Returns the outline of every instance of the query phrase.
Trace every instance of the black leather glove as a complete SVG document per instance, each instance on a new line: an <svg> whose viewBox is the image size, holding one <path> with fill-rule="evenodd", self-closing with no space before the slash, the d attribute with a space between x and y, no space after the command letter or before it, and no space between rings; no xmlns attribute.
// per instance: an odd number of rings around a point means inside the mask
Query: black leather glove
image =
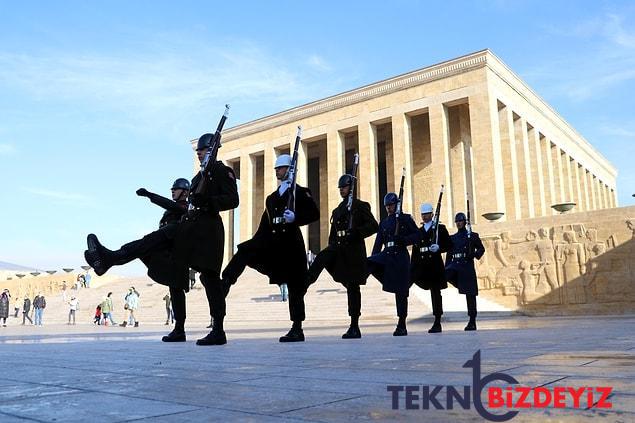
<svg viewBox="0 0 635 423"><path fill-rule="evenodd" d="M144 188L139 188L136 192L137 196L148 197L149 195L151 193Z"/></svg>

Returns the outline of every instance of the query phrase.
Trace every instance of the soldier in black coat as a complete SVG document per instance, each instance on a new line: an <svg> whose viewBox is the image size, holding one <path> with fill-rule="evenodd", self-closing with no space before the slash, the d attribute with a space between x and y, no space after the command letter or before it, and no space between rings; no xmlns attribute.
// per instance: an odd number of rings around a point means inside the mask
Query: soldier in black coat
<svg viewBox="0 0 635 423"><path fill-rule="evenodd" d="M368 260L369 271L382 285L384 291L394 293L396 304L398 320L398 325L392 336L407 336L406 323L410 282L409 268L410 264L410 255L406 246L415 244L418 240L419 235L417 225L409 214L400 214L397 222L395 212L400 198L392 192L385 195L383 202L389 215L380 223L372 253Z"/></svg>
<svg viewBox="0 0 635 423"><path fill-rule="evenodd" d="M348 305L348 312L352 322L346 333L342 335L343 339L361 338L361 332L359 328L359 317L361 313L361 298L360 285L365 285L368 276L366 247L363 239L377 232L378 225L372 214L369 203L353 198L350 214L348 210L347 201L354 179L351 175L347 174L340 177L338 184L339 191L343 201L332 211L330 223L329 245L317 255L309 269L307 279L307 286L315 282L325 267L336 282L342 283L347 289Z"/></svg>
<svg viewBox="0 0 635 423"><path fill-rule="evenodd" d="M289 292L289 303L290 320L294 323L288 334L280 338L280 342L298 342L305 341L301 323L305 320L305 311L304 296L306 292L306 283L307 261L304 241L300 228L319 219L319 210L312 197L309 189L296 184L295 195L295 210L288 209L289 196L293 194L288 170L291 164L291 156L284 154L278 157L274 166L277 179L281 182L278 188L266 198L264 211L258 228L253 238L238 245L238 249L223 272L223 284L227 293L230 286L234 284L247 265L268 276L271 284L287 284Z"/></svg>
<svg viewBox="0 0 635 423"><path fill-rule="evenodd" d="M168 285L173 306L175 326L172 332L161 339L165 342L186 342L184 326L186 316L185 293L189 291L189 285L183 285L182 275L188 270L185 266L171 260L173 247L168 249L152 252L140 258L148 268L148 274ZM182 218L187 213L188 205L187 200L190 190L190 182L186 179L180 178L174 181L171 190L172 200L148 191L143 187L136 191L137 195L147 197L153 203L165 209L164 213L159 223L159 227L170 233L173 237Z"/></svg>
<svg viewBox="0 0 635 423"><path fill-rule="evenodd" d="M188 267L201 272L201 281L204 285L211 313L214 317L214 327L208 336L196 342L200 345L219 345L227 342L223 327L223 321L225 314L225 300L219 274L222 266L224 242L224 229L219 212L232 209L238 206L239 200L235 176L232 169L217 161L210 170L206 191L199 194L194 194L203 177L199 173L192 179L190 201L192 207L184 220L177 224L168 224L138 240L133 241L114 251L109 250L102 245L93 233L87 236L88 249L84 253L87 263L93 267L97 275L104 275L112 265L122 265L138 258L146 258L148 267L148 275L157 282L170 286L185 288L189 282ZM199 138L197 149L198 158L201 162L211 145L213 134L205 134Z"/></svg>
<svg viewBox="0 0 635 423"><path fill-rule="evenodd" d="M484 255L485 249L477 233L469 231L466 227L466 218L465 213L456 213L455 220L458 232L451 236L452 248L448 253L446 257L446 277L448 282L457 287L460 293L466 295L469 320L468 324L465 328L466 331L476 330L476 325L475 321L477 313L476 300L478 293L478 289L477 278L473 258L479 259Z"/></svg>
<svg viewBox="0 0 635 423"><path fill-rule="evenodd" d="M444 263L441 254L451 250L451 240L445 225L439 223L438 230L434 227L432 204L424 203L420 209L423 222L419 230L420 235L419 240L413 247L412 253L410 273L411 282L423 289L430 290L433 312L435 319L434 323L428 333L436 333L442 331L440 320L443 313L441 290L447 288Z"/></svg>

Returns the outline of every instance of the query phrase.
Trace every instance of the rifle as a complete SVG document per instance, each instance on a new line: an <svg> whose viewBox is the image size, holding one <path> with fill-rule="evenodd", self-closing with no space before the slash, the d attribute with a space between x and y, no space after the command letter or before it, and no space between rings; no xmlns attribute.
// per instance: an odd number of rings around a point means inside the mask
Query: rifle
<svg viewBox="0 0 635 423"><path fill-rule="evenodd" d="M356 178L359 161L359 154L355 152L351 174L352 178L349 192L347 202L347 209L349 214L348 219L348 226L349 232L352 228L353 219L352 216L352 206L354 197L354 193L356 182L357 176Z"/></svg>
<svg viewBox="0 0 635 423"><path fill-rule="evenodd" d="M229 112L229 105L226 104L224 113L221 118L214 135L213 136L211 144L201 163L201 171L200 169L201 180L195 191L196 194L201 194L205 192L207 188L207 184L213 167L216 163L218 150L221 146L221 133Z"/></svg>
<svg viewBox="0 0 635 423"><path fill-rule="evenodd" d="M290 180L289 195L287 206L287 209L295 212L295 200L296 188L297 170L298 152L300 144L302 132L302 127L298 125L294 148L291 164L287 172L287 180Z"/></svg>
<svg viewBox="0 0 635 423"><path fill-rule="evenodd" d="M472 232L470 214L470 206L469 195L466 196L467 208L466 226L468 241L468 253L469 257L471 257L473 252L471 240L471 236Z"/></svg>
<svg viewBox="0 0 635 423"><path fill-rule="evenodd" d="M435 232L435 244L439 245L438 244L439 231L438 227L440 219L440 214L442 203L442 198L444 191L444 185L442 184L435 212L434 221L433 226L434 224Z"/></svg>
<svg viewBox="0 0 635 423"><path fill-rule="evenodd" d="M400 187L397 206L396 207L395 215L396 221L395 233L394 234L395 236L399 235L399 217L402 211L402 204L404 185L406 168L405 170L405 166L402 171L402 174L400 183Z"/></svg>

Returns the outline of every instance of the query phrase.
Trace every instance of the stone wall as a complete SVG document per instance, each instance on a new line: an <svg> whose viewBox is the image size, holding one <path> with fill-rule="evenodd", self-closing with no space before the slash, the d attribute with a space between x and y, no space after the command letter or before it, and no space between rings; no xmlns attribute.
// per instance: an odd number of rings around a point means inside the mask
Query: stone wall
<svg viewBox="0 0 635 423"><path fill-rule="evenodd" d="M635 206L574 213L524 220L517 222L485 223L473 228L480 234L486 249L486 254L477 265L479 294L508 308L530 315L601 314L619 314L635 312Z"/></svg>

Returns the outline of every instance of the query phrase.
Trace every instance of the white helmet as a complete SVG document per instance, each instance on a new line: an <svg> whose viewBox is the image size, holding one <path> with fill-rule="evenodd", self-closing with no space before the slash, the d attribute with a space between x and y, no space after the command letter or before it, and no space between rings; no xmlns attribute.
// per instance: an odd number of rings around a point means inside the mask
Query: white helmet
<svg viewBox="0 0 635 423"><path fill-rule="evenodd" d="M428 203L425 203L421 205L420 210L421 214L432 213L433 213L433 209L432 205Z"/></svg>
<svg viewBox="0 0 635 423"><path fill-rule="evenodd" d="M277 157L274 167L276 169L280 167L287 167L291 166L292 157L288 154L281 154L281 155Z"/></svg>

